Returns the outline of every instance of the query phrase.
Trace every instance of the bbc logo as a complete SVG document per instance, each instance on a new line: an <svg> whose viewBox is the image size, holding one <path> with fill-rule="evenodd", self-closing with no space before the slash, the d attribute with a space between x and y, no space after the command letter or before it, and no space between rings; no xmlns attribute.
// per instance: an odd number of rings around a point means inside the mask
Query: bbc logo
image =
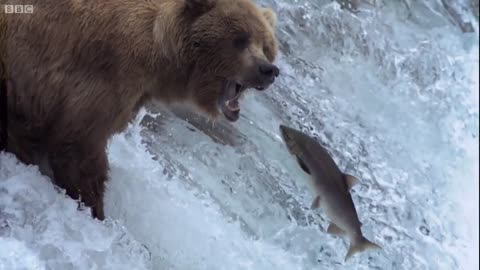
<svg viewBox="0 0 480 270"><path fill-rule="evenodd" d="M18 13L33 13L33 5L5 5L4 7L5 13L9 14Z"/></svg>

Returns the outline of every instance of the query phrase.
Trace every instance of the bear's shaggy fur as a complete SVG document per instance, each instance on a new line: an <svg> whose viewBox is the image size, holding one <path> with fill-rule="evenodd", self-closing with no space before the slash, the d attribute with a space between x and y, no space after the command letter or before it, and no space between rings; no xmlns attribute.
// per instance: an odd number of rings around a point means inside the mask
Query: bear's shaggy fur
<svg viewBox="0 0 480 270"><path fill-rule="evenodd" d="M41 165L48 164L52 171L46 173L74 199L80 198L92 211L95 217L103 220L103 193L108 174L107 142L114 133L122 131L135 114L148 100L155 99L166 103L177 102L189 102L213 118L222 114L231 121L237 121L239 110L238 99L247 88L266 89L278 75L278 70L273 64L277 51L277 43L274 34L275 15L271 10L255 6L251 0L29 0L34 7L34 14L7 14L8 29L4 37L7 51L6 62L10 84L8 88L8 151L13 152L22 162ZM7 4L14 4L17 0L6 0Z"/></svg>

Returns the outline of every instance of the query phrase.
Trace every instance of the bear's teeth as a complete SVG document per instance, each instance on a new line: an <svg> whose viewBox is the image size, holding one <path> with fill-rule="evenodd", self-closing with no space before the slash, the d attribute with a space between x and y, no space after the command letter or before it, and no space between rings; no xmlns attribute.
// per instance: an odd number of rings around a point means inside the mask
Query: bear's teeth
<svg viewBox="0 0 480 270"><path fill-rule="evenodd" d="M236 111L240 110L238 102L236 100L230 101L232 100L227 100L225 104L227 108L228 108L232 111Z"/></svg>

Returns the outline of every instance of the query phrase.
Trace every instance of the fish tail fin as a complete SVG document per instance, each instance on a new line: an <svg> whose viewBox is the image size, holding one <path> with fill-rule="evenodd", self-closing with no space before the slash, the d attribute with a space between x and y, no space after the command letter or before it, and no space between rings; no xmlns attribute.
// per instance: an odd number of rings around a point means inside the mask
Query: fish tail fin
<svg viewBox="0 0 480 270"><path fill-rule="evenodd" d="M345 258L345 262L346 261L352 256L357 253L364 251L368 249L382 249L380 246L372 242L365 238L366 237L361 236L359 239L351 242L350 245L349 249Z"/></svg>

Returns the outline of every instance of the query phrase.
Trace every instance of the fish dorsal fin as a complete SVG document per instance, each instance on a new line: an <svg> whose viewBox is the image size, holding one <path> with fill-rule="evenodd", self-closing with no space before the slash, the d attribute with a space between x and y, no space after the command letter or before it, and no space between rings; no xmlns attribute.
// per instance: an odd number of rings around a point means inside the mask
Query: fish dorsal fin
<svg viewBox="0 0 480 270"><path fill-rule="evenodd" d="M310 171L304 162L297 156L296 159L297 157L297 161L300 166L302 169L303 170L308 174L310 174Z"/></svg>
<svg viewBox="0 0 480 270"><path fill-rule="evenodd" d="M345 232L335 224L334 223L330 223L329 227L327 229L327 233L334 235L340 236L345 234Z"/></svg>
<svg viewBox="0 0 480 270"><path fill-rule="evenodd" d="M354 185L358 183L358 179L354 176L348 174L344 174L344 178L346 186L347 186L347 190L350 190Z"/></svg>
<svg viewBox="0 0 480 270"><path fill-rule="evenodd" d="M319 207L320 205L320 196L317 195L314 199L311 205L311 209L315 209Z"/></svg>

